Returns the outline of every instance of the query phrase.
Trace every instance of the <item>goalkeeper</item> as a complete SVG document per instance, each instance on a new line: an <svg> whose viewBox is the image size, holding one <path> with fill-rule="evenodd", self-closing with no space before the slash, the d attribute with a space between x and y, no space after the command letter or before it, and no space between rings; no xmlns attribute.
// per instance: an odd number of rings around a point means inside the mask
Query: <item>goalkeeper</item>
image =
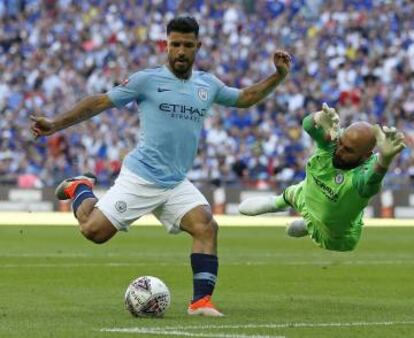
<svg viewBox="0 0 414 338"><path fill-rule="evenodd" d="M394 128L375 126L365 122L356 122L344 130L339 129L339 118L335 110L324 103L322 110L306 117L303 121L303 127L316 143L316 150L307 163L305 180L284 190L283 194L271 197L262 197L250 198L242 202L239 207L240 213L251 216L267 213L280 211L290 206L300 213L302 219L292 222L288 227L287 232L290 237L302 237L308 235L321 247L329 250L342 251L353 250L360 239L363 223L362 218L364 209L375 194L379 192L383 178L392 160L405 146L403 142L404 135ZM376 145L378 154L372 153Z"/></svg>

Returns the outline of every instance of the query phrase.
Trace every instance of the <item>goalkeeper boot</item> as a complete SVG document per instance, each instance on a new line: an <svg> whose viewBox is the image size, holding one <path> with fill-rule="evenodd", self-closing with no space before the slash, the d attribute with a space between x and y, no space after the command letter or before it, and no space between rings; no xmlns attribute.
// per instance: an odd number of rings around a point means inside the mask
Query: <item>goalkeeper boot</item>
<svg viewBox="0 0 414 338"><path fill-rule="evenodd" d="M87 186L91 189L94 187L97 182L97 177L90 173L82 174L84 175L69 178L62 181L57 187L55 191L56 197L60 200L64 200L71 199L74 197L76 189L79 185L83 184Z"/></svg>
<svg viewBox="0 0 414 338"><path fill-rule="evenodd" d="M307 227L303 219L299 219L294 221L289 224L288 223L287 232L288 236L293 237L303 237L309 234L308 233Z"/></svg>
<svg viewBox="0 0 414 338"><path fill-rule="evenodd" d="M254 216L263 214L276 212L284 210L287 206L286 202L284 201L283 196L279 196L261 197L257 197L249 198L245 200L240 204L238 208L240 213L244 215L250 216Z"/></svg>
<svg viewBox="0 0 414 338"><path fill-rule="evenodd" d="M222 313L217 310L211 301L211 295L207 295L202 298L196 301L191 303L188 308L187 313L190 315L196 315L214 317L220 317L224 316Z"/></svg>

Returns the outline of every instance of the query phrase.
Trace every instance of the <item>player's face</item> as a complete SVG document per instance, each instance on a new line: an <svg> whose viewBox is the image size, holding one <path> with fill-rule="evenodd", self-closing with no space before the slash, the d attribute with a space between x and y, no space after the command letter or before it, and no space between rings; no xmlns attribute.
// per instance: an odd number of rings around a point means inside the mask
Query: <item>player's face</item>
<svg viewBox="0 0 414 338"><path fill-rule="evenodd" d="M169 34L168 39L168 59L169 65L171 69L178 77L182 78L186 78L190 75L191 71L195 58L197 52L201 45L194 33L182 33L173 31Z"/></svg>
<svg viewBox="0 0 414 338"><path fill-rule="evenodd" d="M339 137L333 157L333 166L338 169L349 170L357 167L366 159L365 154L361 154L360 147L352 142L344 135Z"/></svg>

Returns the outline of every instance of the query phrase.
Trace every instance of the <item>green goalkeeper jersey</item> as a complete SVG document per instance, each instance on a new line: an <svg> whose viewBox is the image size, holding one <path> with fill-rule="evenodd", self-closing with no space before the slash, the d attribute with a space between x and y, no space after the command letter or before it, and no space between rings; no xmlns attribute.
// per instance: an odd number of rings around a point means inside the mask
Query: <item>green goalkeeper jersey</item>
<svg viewBox="0 0 414 338"><path fill-rule="evenodd" d="M303 126L305 130L317 144L316 150L308 161L306 168L306 178L303 184L304 199L307 215L315 225L321 238L314 238L324 247L336 249L342 249L347 250L358 241L361 233L363 210L369 202L370 198L380 190L384 175L374 171L374 166L376 162L376 155L372 155L369 159L359 166L350 170L344 170L336 169L333 165L332 160L335 149L335 142L327 141L323 130L315 126L312 114L311 115L304 119ZM349 244L346 243L349 238Z"/></svg>

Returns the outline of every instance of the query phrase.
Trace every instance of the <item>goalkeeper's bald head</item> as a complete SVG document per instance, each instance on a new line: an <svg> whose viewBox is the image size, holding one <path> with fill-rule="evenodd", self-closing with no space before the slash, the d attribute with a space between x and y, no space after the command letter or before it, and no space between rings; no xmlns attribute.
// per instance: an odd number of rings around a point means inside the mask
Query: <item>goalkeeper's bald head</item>
<svg viewBox="0 0 414 338"><path fill-rule="evenodd" d="M356 144L356 149L362 153L360 154L367 153L371 153L375 147L376 143L375 133L374 130L373 125L367 122L357 122L352 124L345 130L344 135L348 140Z"/></svg>
<svg viewBox="0 0 414 338"><path fill-rule="evenodd" d="M336 149L333 156L333 163L336 168L341 169L352 169L360 165L364 162L371 156L376 144L376 140L374 130L372 125L366 122L356 122L349 126L338 138Z"/></svg>

